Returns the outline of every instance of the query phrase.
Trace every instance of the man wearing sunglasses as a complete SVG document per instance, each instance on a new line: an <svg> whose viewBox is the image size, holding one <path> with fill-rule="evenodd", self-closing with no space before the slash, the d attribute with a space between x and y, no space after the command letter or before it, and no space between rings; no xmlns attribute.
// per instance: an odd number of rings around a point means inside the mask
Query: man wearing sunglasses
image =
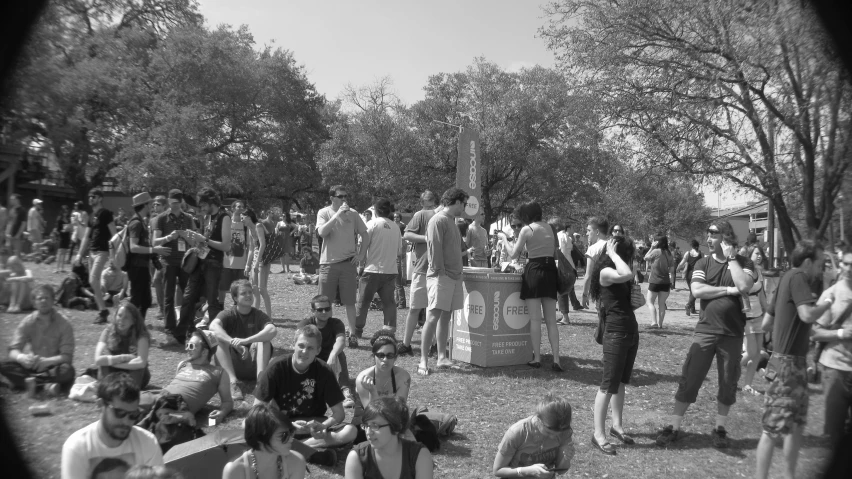
<svg viewBox="0 0 852 479"><path fill-rule="evenodd" d="M332 304L330 298L324 295L316 295L311 300L312 316L305 318L296 325L297 329L312 324L318 328L322 336L320 351L316 357L325 361L335 374L344 397L343 406L347 408L354 406L354 399L350 389L350 384L347 360L344 350L345 342L345 326L341 320L332 316Z"/></svg>
<svg viewBox="0 0 852 479"><path fill-rule="evenodd" d="M130 466L139 465L164 466L163 454L154 434L134 425L141 415L139 408L140 391L134 380L127 373L113 373L99 381L97 392L97 404L101 409L101 415L99 420L74 432L63 445L61 459L61 479L87 479L92 477L92 472L103 460L115 458L122 460Z"/></svg>
<svg viewBox="0 0 852 479"><path fill-rule="evenodd" d="M670 423L661 430L656 440L657 446L667 446L679 438L682 419L690 404L694 403L715 356L718 370L718 385L716 426L711 432L713 447L726 448L729 444L725 427L730 408L736 401L736 389L741 370L740 364L746 317L743 311L742 295L747 294L753 285L756 275L753 262L749 259L736 254L737 238L730 223L724 220L717 220L707 229L707 243L711 254L696 262L691 281L692 294L700 301L699 320L695 329L692 343L683 366Z"/></svg>
<svg viewBox="0 0 852 479"><path fill-rule="evenodd" d="M367 227L358 212L350 208L347 201L349 196L345 188L341 184L330 187L329 194L332 205L322 208L317 215L317 235L323 239L321 249L318 293L333 298L338 298L346 311L348 327L349 347L357 348L356 325L357 257L357 246L359 237L363 239L367 232Z"/></svg>

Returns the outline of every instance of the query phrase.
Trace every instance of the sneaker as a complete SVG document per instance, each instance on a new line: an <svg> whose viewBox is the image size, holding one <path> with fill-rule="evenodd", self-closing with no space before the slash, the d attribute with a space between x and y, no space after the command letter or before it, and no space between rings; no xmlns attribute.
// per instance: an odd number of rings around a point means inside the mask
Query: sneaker
<svg viewBox="0 0 852 479"><path fill-rule="evenodd" d="M723 426L719 426L714 429L711 432L713 446L720 449L729 448L729 441L727 437L727 432Z"/></svg>
<svg viewBox="0 0 852 479"><path fill-rule="evenodd" d="M348 388L343 390L343 393L345 398L342 404L344 408L353 408L355 403L351 392Z"/></svg>
<svg viewBox="0 0 852 479"><path fill-rule="evenodd" d="M658 446L662 447L666 447L672 443L678 440L680 434L680 430L675 430L673 425L668 425L663 428L659 433L655 441Z"/></svg>
<svg viewBox="0 0 852 479"><path fill-rule="evenodd" d="M105 309L99 312L98 317L92 323L98 325L107 324L108 321L109 311L109 310Z"/></svg>
<svg viewBox="0 0 852 479"><path fill-rule="evenodd" d="M406 355L411 356L413 356L413 349L410 345L400 344L397 349L397 352L398 356Z"/></svg>
<svg viewBox="0 0 852 479"><path fill-rule="evenodd" d="M60 396L61 392L62 392L61 387L58 383L50 383L44 386L44 390L46 394L50 397L56 397Z"/></svg>
<svg viewBox="0 0 852 479"><path fill-rule="evenodd" d="M353 336L348 330L346 333L348 340L348 347L351 348L358 348L359 346L357 337Z"/></svg>
<svg viewBox="0 0 852 479"><path fill-rule="evenodd" d="M230 384L232 399L236 401L240 401L244 399L244 396L237 383L233 382Z"/></svg>
<svg viewBox="0 0 852 479"><path fill-rule="evenodd" d="M314 464L329 467L334 467L337 463L337 455L335 451L331 449L317 451L308 458L308 462Z"/></svg>

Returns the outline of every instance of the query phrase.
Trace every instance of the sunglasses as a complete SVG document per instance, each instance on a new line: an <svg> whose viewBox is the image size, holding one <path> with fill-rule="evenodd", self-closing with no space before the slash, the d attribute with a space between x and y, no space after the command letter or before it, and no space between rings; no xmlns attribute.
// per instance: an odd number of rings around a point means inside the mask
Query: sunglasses
<svg viewBox="0 0 852 479"><path fill-rule="evenodd" d="M384 353L378 352L380 353L375 353L375 357L382 360L387 359L392 360L396 358L398 354L394 353Z"/></svg>
<svg viewBox="0 0 852 479"><path fill-rule="evenodd" d="M336 198L341 199L348 198L349 195L348 194L344 194L342 195L335 195Z"/></svg>
<svg viewBox="0 0 852 479"><path fill-rule="evenodd" d="M142 410L129 411L122 409L116 408L114 405L110 404L106 406L113 410L114 415L119 419L129 418L133 421L137 421L141 417L142 413Z"/></svg>
<svg viewBox="0 0 852 479"><path fill-rule="evenodd" d="M391 424L376 425L378 424L361 424L361 428L365 431L371 431L375 433L379 432L382 428L391 426L389 425Z"/></svg>
<svg viewBox="0 0 852 479"><path fill-rule="evenodd" d="M333 309L329 306L330 307L320 308L314 308L314 311L322 313L329 312Z"/></svg>
<svg viewBox="0 0 852 479"><path fill-rule="evenodd" d="M715 235L716 234L720 234L720 231L717 229L712 229L708 228L706 232L707 232L707 234Z"/></svg>
<svg viewBox="0 0 852 479"><path fill-rule="evenodd" d="M623 230L619 229L615 229L614 228L613 233L623 233Z"/></svg>
<svg viewBox="0 0 852 479"><path fill-rule="evenodd" d="M94 198L99 198L99 196L97 195L89 195L88 197L89 199Z"/></svg>
<svg viewBox="0 0 852 479"><path fill-rule="evenodd" d="M189 351L193 351L201 347L201 346L195 343L188 342L187 344L186 342L185 350Z"/></svg>

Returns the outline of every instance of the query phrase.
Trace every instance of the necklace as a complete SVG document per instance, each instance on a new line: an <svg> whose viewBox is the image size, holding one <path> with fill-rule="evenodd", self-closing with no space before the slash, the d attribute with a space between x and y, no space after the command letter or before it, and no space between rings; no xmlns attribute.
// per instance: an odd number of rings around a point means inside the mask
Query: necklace
<svg viewBox="0 0 852 479"><path fill-rule="evenodd" d="M252 469L254 473L256 479L261 479L257 468L257 464L256 457L253 451L250 451ZM278 479L284 479L283 462L281 455L277 455L277 461Z"/></svg>

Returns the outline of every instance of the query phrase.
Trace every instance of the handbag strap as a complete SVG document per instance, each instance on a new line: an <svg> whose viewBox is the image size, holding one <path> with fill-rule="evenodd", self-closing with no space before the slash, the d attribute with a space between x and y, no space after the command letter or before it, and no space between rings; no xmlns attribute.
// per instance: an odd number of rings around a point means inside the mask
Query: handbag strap
<svg viewBox="0 0 852 479"><path fill-rule="evenodd" d="M554 251L553 255L554 259L558 259L561 252L559 248L558 240L557 236L558 234L554 225L549 225L551 228L553 233L554 247Z"/></svg>

